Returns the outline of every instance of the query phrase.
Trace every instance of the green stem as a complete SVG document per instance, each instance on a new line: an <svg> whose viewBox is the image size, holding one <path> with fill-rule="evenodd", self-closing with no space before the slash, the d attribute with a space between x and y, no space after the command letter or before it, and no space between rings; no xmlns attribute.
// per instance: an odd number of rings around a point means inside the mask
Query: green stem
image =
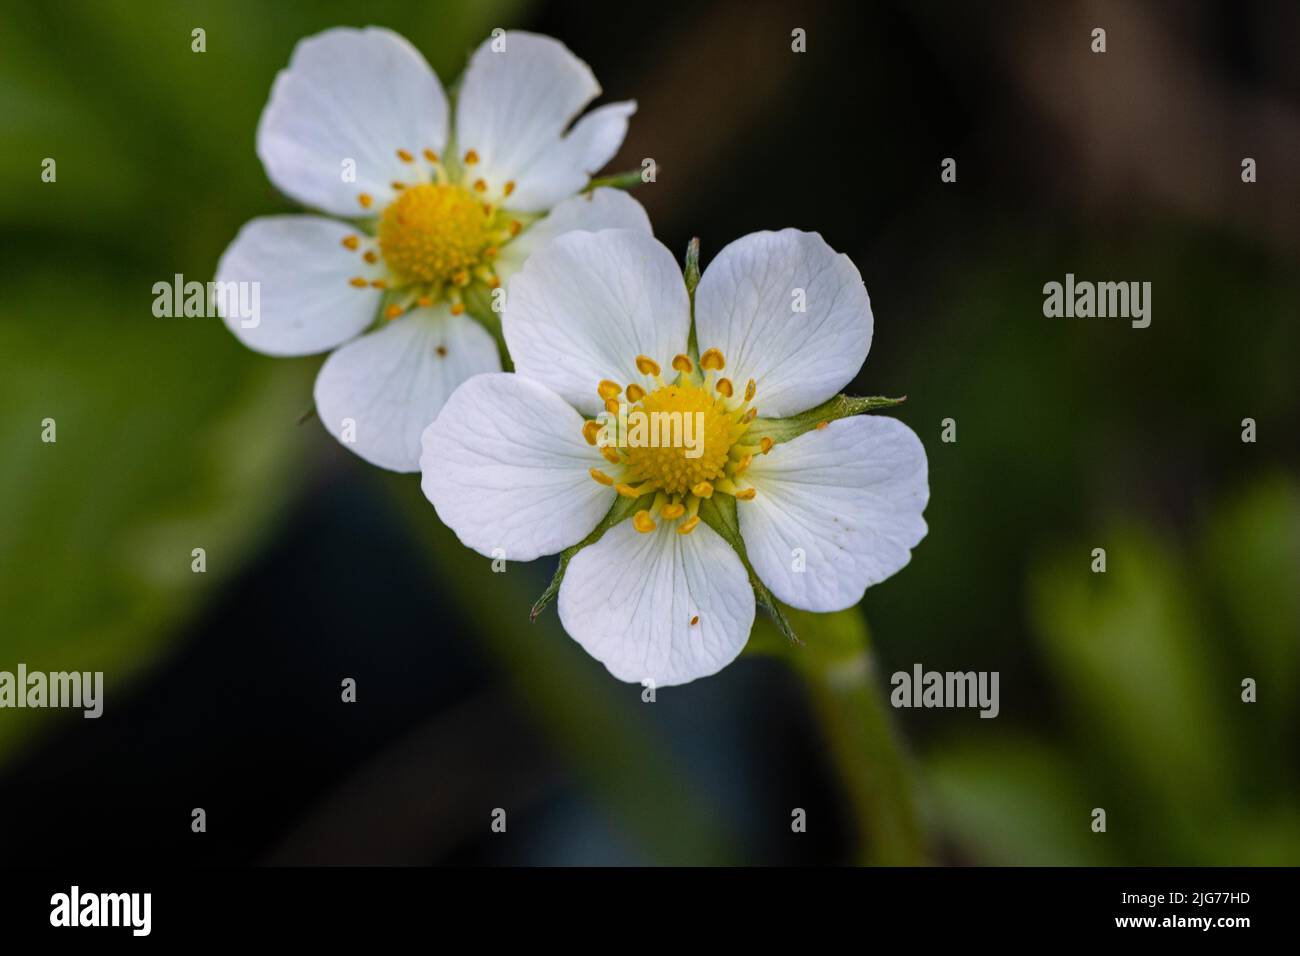
<svg viewBox="0 0 1300 956"><path fill-rule="evenodd" d="M764 620L752 641L754 653L773 653L788 659L805 684L836 772L852 807L857 833L856 862L877 865L922 865L928 861L917 810L912 768L897 744L888 711L879 689L866 621L859 610L852 609L834 614L817 614L788 610L792 625L805 643L793 646Z"/></svg>

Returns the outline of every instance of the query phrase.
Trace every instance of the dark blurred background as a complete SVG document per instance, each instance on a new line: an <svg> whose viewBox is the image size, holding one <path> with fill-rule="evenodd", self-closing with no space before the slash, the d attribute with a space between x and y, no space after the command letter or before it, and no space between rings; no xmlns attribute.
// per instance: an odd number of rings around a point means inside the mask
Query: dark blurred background
<svg viewBox="0 0 1300 956"><path fill-rule="evenodd" d="M1295 374L1300 353L1300 7L1293 3L488 3L0 2L0 306L0 669L105 671L105 714L0 710L0 863L782 863L1207 864L1300 863L1300 411ZM671 249L701 236L706 263L723 244L755 229L814 228L858 264L874 302L875 342L854 392L909 396L896 414L922 437L930 457L929 533L903 572L869 591L860 609L808 628L806 648L781 649L764 624L746 655L718 676L642 700L564 636L552 610L531 626L526 612L553 570L546 560L496 575L439 526L414 477L385 475L345 452L305 412L318 359L276 360L245 351L217 320L152 317L153 282L206 278L242 221L294 208L270 186L253 151L256 120L297 39L334 25L384 24L409 37L448 84L495 25L554 34L592 65L609 98L641 103L614 171L656 160L658 180L635 191ZM1002 714L881 708L891 671L999 670ZM1082 279L1152 282L1152 324L1042 317L1042 286L1070 272ZM207 574L190 573L192 548L207 549ZM940 182L942 158L957 159L957 183ZM1090 52L1092 28L1107 30L1107 53ZM1107 809L1107 833L1090 831L1092 808ZM58 182L41 182L42 158L57 159ZM1258 183L1241 182L1242 158L1257 160ZM1107 549L1107 574L1090 573L1095 547ZM57 420L57 444L39 441L44 418ZM1258 680L1258 702L1241 702L1243 678ZM488 828L495 807L508 810L506 834ZM794 807L807 810L807 833L790 832ZM193 28L206 29L207 53L190 52ZM207 833L190 832L194 807L206 809ZM359 686L355 705L339 701L345 677ZM956 420L957 442L940 442L942 419ZM791 52L793 29L806 30L806 53Z"/></svg>

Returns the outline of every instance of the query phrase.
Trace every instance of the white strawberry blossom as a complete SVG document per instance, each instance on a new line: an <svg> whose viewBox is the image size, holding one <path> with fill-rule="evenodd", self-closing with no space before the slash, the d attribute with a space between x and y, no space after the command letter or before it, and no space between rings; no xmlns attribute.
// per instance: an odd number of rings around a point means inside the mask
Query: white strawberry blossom
<svg viewBox="0 0 1300 956"><path fill-rule="evenodd" d="M832 399L855 377L867 356L874 324L869 298L857 268L816 234L790 230L751 234L725 247L701 277L694 298L694 340L689 292L672 254L648 234L632 231L570 232L534 254L513 281L502 327L517 372L479 375L459 387L423 435L422 488L441 518L467 546L485 555L526 561L576 545L596 529L622 495L637 510L572 556L558 594L558 612L566 631L618 679L672 686L713 674L735 659L748 640L757 603L742 557L698 513L714 496L733 496L740 537L753 570L775 597L793 607L826 613L856 605L867 587L901 570L927 529L922 514L928 500L927 456L916 434L895 419L868 414L831 420L780 442L762 434L769 419L785 419ZM692 457L684 447L610 447L607 416L619 408L700 413L704 451ZM804 312L791 306L802 295Z"/></svg>
<svg viewBox="0 0 1300 956"><path fill-rule="evenodd" d="M636 104L627 101L600 107L569 125L601 91L589 67L553 38L519 32L500 33L473 53L460 86L454 117L440 80L412 44L387 29L334 28L301 41L275 82L257 130L257 152L271 181L288 196L323 214L258 217L245 225L219 261L217 281L260 283L261 314L256 325L227 313L225 323L246 346L271 356L297 356L334 350L319 372L314 391L316 409L325 427L365 460L395 471L417 471L421 433L456 387L474 375L502 368L492 334L467 314L467 302L484 302L534 252L568 229L628 228L650 233L649 221L637 202L615 189L580 192L619 148Z"/></svg>

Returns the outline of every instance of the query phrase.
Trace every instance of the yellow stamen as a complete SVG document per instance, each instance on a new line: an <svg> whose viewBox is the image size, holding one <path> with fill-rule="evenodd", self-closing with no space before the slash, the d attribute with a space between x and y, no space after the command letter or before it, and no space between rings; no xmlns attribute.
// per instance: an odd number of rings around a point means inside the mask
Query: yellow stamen
<svg viewBox="0 0 1300 956"><path fill-rule="evenodd" d="M752 487L748 487L735 493L735 498L738 500L752 500L756 495L756 489Z"/></svg>
<svg viewBox="0 0 1300 956"><path fill-rule="evenodd" d="M745 401L751 401L754 397L756 393L756 381L752 378L748 380L745 391L744 396Z"/></svg>
<svg viewBox="0 0 1300 956"><path fill-rule="evenodd" d="M683 373L688 374L693 371L693 364L688 356L684 354L677 354L672 361L672 367L676 370Z"/></svg>
<svg viewBox="0 0 1300 956"><path fill-rule="evenodd" d="M712 496L714 489L713 485L707 481L702 481L692 487L691 492L696 498L707 499Z"/></svg>
<svg viewBox="0 0 1300 956"><path fill-rule="evenodd" d="M367 287L370 283L365 278L357 276L359 277L354 277L349 280L349 284L354 287L361 288Z"/></svg>
<svg viewBox="0 0 1300 956"><path fill-rule="evenodd" d="M612 464L620 464L622 460L617 450L608 446L603 446L600 450L603 457Z"/></svg>
<svg viewBox="0 0 1300 956"><path fill-rule="evenodd" d="M718 392L728 398L732 397L734 392L733 386L730 380L726 378L722 378L717 381L715 387Z"/></svg>
<svg viewBox="0 0 1300 956"><path fill-rule="evenodd" d="M359 237L355 235L349 235L342 240L342 245L347 248L354 251L359 247Z"/></svg>
<svg viewBox="0 0 1300 956"><path fill-rule="evenodd" d="M370 208L374 199L369 193L361 193L358 197L359 204L364 208Z"/></svg>
<svg viewBox="0 0 1300 956"><path fill-rule="evenodd" d="M645 397L646 393L645 389L637 384L633 383L628 385L626 394L628 402L632 404L639 403Z"/></svg>
<svg viewBox="0 0 1300 956"><path fill-rule="evenodd" d="M769 453L774 446L774 440L769 437L765 437L760 440L761 453L765 455Z"/></svg>
<svg viewBox="0 0 1300 956"><path fill-rule="evenodd" d="M665 520L673 520L680 517L685 514L686 510L685 506L679 503L673 503L663 507L661 514Z"/></svg>
<svg viewBox="0 0 1300 956"><path fill-rule="evenodd" d="M401 306L395 304L388 307L385 313L386 317L391 320L396 318L402 315L403 311Z"/></svg>
<svg viewBox="0 0 1300 956"><path fill-rule="evenodd" d="M582 431L584 437L589 445L594 446L597 444L599 434L603 427L599 421L594 420L585 421Z"/></svg>
<svg viewBox="0 0 1300 956"><path fill-rule="evenodd" d="M503 190L504 195L508 197L513 193L516 185L513 180L505 183Z"/></svg>
<svg viewBox="0 0 1300 956"><path fill-rule="evenodd" d="M425 148L423 151L423 155L426 160L431 163L439 163L439 158L436 152L431 149Z"/></svg>
<svg viewBox="0 0 1300 956"><path fill-rule="evenodd" d="M653 377L661 375L661 369L657 362L646 356L642 355L638 355L635 361L636 367L641 374Z"/></svg>
<svg viewBox="0 0 1300 956"><path fill-rule="evenodd" d="M456 302L451 305L450 310L451 314L457 316L464 314L466 310L466 305L462 302Z"/></svg>
<svg viewBox="0 0 1300 956"><path fill-rule="evenodd" d="M487 188L487 184L485 180L481 178L474 180L473 187L477 192L486 192Z"/></svg>
<svg viewBox="0 0 1300 956"><path fill-rule="evenodd" d="M473 165L479 163L479 156L474 149L469 149L464 155L463 161L465 165Z"/></svg>
<svg viewBox="0 0 1300 956"><path fill-rule="evenodd" d="M656 524L649 514L646 510L640 510L635 515L633 519L634 528L639 532L644 533L648 533L656 529Z"/></svg>
<svg viewBox="0 0 1300 956"><path fill-rule="evenodd" d="M700 361L701 367L708 371L721 371L725 366L725 360L723 354L717 348L710 348L701 356Z"/></svg>
<svg viewBox="0 0 1300 956"><path fill-rule="evenodd" d="M396 154L401 161L406 163L410 163L414 161L414 156L408 151L404 149L397 149Z"/></svg>
<svg viewBox="0 0 1300 956"><path fill-rule="evenodd" d="M815 427L816 430L825 430L829 425L829 421L823 421L818 423Z"/></svg>
<svg viewBox="0 0 1300 956"><path fill-rule="evenodd" d="M614 479L600 470L592 467L589 472L592 478L602 485L609 486L613 485Z"/></svg>
<svg viewBox="0 0 1300 956"><path fill-rule="evenodd" d="M700 522L700 518L696 515L681 523L676 530L679 535L687 535L694 531Z"/></svg>
<svg viewBox="0 0 1300 956"><path fill-rule="evenodd" d="M615 382L608 380L602 380L598 385L598 393L602 399L608 400L616 398L622 392L622 388Z"/></svg>

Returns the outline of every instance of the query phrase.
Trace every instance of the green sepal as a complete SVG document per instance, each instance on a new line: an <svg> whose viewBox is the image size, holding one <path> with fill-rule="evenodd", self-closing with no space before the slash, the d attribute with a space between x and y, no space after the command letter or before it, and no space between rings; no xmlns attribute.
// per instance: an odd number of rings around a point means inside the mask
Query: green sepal
<svg viewBox="0 0 1300 956"><path fill-rule="evenodd" d="M716 494L702 501L699 512L700 520L718 533L737 554L747 572L757 603L768 612L776 626L788 641L794 644L801 644L778 602L750 565L744 543L739 529L735 498L729 495Z"/></svg>
<svg viewBox="0 0 1300 956"><path fill-rule="evenodd" d="M693 303L695 291L701 278L701 273L699 265L700 249L700 239L696 237L689 240L684 265L684 278L688 293Z"/></svg>
<svg viewBox="0 0 1300 956"><path fill-rule="evenodd" d="M638 169L592 179L583 191L589 193L598 188L606 187L627 190L632 189L643 184L642 171Z"/></svg>
<svg viewBox="0 0 1300 956"><path fill-rule="evenodd" d="M826 422L861 414L881 408L897 406L906 400L906 396L891 398L879 396L871 397L852 397L840 394L812 409L791 417L776 419L757 418L746 431L744 440L748 443L760 442L764 438L771 438L774 443L786 442Z"/></svg>
<svg viewBox="0 0 1300 956"><path fill-rule="evenodd" d="M608 529L634 515L636 511L643 507L648 509L653 500L653 495L647 495L637 499L633 499L619 495L608 513L590 534L580 542L561 552L556 570L550 583L534 604L530 613L530 620L535 621L538 617L555 598L562 583L569 561L582 549L598 541Z"/></svg>

